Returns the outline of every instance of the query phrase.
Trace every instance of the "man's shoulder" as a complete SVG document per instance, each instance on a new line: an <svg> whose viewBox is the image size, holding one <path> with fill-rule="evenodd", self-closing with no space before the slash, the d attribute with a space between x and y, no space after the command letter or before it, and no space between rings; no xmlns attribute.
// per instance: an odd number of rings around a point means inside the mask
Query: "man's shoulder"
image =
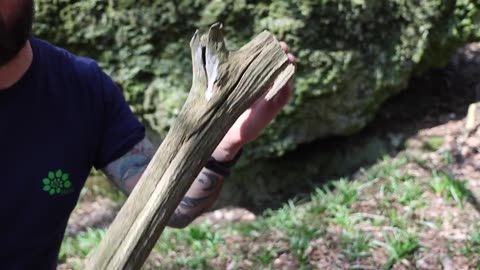
<svg viewBox="0 0 480 270"><path fill-rule="evenodd" d="M52 44L47 41L36 38L32 38L31 40L34 51L34 57L38 58L44 67L48 67L50 71L56 71L57 74L63 74L66 76L78 77L88 81L100 75L101 70L98 64L95 60L85 57L79 56L65 49Z"/></svg>

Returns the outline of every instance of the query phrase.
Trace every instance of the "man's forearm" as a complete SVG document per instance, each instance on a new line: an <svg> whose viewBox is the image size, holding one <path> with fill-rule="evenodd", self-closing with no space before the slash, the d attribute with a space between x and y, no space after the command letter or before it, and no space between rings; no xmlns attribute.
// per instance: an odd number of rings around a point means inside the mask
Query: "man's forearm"
<svg viewBox="0 0 480 270"><path fill-rule="evenodd" d="M223 184L223 177L207 169L203 169L195 180L185 196L175 211L167 226L178 228L184 228L195 219L211 207L216 200Z"/></svg>
<svg viewBox="0 0 480 270"><path fill-rule="evenodd" d="M177 207L168 224L169 227L182 228L188 225L196 218L212 206L217 198L223 184L223 176L215 173L207 169L203 169L194 181L192 185L178 207ZM133 189L153 157L155 151L154 147L149 141L145 139L134 147L131 151L119 159L111 163L103 169L104 173L126 194L130 194Z"/></svg>

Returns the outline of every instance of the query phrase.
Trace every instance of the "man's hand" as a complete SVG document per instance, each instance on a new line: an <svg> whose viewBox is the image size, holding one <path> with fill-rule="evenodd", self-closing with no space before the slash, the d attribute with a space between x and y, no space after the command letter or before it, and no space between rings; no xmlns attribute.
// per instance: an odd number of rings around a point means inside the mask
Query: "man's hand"
<svg viewBox="0 0 480 270"><path fill-rule="evenodd" d="M274 98L268 101L263 96L241 115L227 133L212 155L217 161L227 161L232 160L241 148L242 146L255 140L268 125L277 115L280 111L288 102L292 94L293 87L291 80ZM291 63L295 64L295 58L292 54L288 53L288 45L284 42L280 42L282 48L288 56Z"/></svg>
<svg viewBox="0 0 480 270"><path fill-rule="evenodd" d="M219 161L227 161L232 160L244 144L248 143L254 140L279 112L288 101L292 93L292 86L290 81L274 98L268 101L263 97L256 101L253 106L243 113L228 132L213 154L214 158ZM217 198L223 183L223 176L205 168L200 172L168 223L169 227L182 228L186 226L206 210L210 208ZM102 169L109 178L127 194L131 192L154 155L156 149L147 139L145 139L136 145L131 151L115 161L112 162ZM293 64L295 60L294 55L288 54L288 48L286 44L282 42L281 45Z"/></svg>

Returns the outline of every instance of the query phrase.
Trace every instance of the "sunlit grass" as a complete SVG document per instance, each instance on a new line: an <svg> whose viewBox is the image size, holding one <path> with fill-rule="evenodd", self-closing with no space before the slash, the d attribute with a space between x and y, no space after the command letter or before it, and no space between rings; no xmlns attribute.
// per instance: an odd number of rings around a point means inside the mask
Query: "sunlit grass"
<svg viewBox="0 0 480 270"><path fill-rule="evenodd" d="M439 196L446 202L456 202L452 205L461 209L471 194L464 181L460 181L446 174L435 171L427 171L425 177L420 178L406 170L405 166L410 162L428 166L429 161L411 157L400 156L394 159L386 157L370 168L361 170L355 179L343 178L326 183L313 191L308 202L292 200L279 209L267 210L253 222L212 224L208 220L193 224L182 230L167 228L154 248L152 258L148 261L145 269L157 269L160 264L162 269L224 269L226 264L237 265L231 269L275 269L274 262L282 254L293 256L297 269L315 269L310 252L318 246L319 241L325 244L326 252L331 252L341 260L346 268L357 265L371 264L374 269L388 269L398 263L410 260L419 252L423 250L421 235L427 230L436 230L441 227L442 220L417 219L415 212L429 207L429 201L425 196ZM73 236L66 236L60 254L60 261L64 262L68 258L75 258L76 267L81 270L81 261L97 246L104 234L104 230L92 229ZM480 267L480 232L476 226L460 252L473 263ZM93 196L107 196L95 187L87 186L86 194ZM386 261L375 261L378 255L382 253ZM451 161L448 155L444 161Z"/></svg>
<svg viewBox="0 0 480 270"><path fill-rule="evenodd" d="M373 241L374 244L383 248L387 251L389 257L387 262L384 266L384 269L390 269L395 263L404 258L413 254L420 246L418 235L414 232L410 232L398 229L391 232L384 233L384 241Z"/></svg>
<svg viewBox="0 0 480 270"><path fill-rule="evenodd" d="M453 200L460 205L463 205L466 200L470 197L470 192L466 186L466 182L456 179L452 176L445 173L438 172L434 171L432 174L432 179L430 183L431 187L437 195L440 195L447 199Z"/></svg>

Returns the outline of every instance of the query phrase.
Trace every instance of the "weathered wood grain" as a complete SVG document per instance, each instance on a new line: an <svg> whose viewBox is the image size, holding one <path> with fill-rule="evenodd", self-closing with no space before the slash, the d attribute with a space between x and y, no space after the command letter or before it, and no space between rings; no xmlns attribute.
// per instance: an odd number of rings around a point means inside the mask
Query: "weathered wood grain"
<svg viewBox="0 0 480 270"><path fill-rule="evenodd" d="M140 269L165 227L170 217L194 180L218 144L237 118L261 96L269 86L274 86L268 95L270 99L293 75L294 69L276 39L269 32L264 32L237 51L226 51L221 24L215 24L204 34L196 32L190 43L192 53L193 79L191 91L176 121L133 191L110 227L105 237L86 265L86 269L97 270Z"/></svg>

